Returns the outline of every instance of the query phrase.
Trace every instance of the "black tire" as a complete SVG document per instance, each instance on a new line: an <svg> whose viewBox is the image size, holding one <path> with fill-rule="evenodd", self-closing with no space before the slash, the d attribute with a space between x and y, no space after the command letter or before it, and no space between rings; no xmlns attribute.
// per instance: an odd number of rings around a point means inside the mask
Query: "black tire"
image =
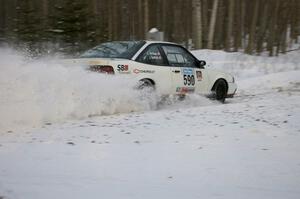
<svg viewBox="0 0 300 199"><path fill-rule="evenodd" d="M138 89L142 90L146 89L147 90L154 90L154 85L151 81L147 79L142 79L144 80L140 80L138 87Z"/></svg>
<svg viewBox="0 0 300 199"><path fill-rule="evenodd" d="M215 83L215 84L213 88L214 98L219 101L223 103L224 103L226 98L228 89L227 86L226 81L222 79L221 79L219 80Z"/></svg>
<svg viewBox="0 0 300 199"><path fill-rule="evenodd" d="M150 110L154 110L157 109L158 106L157 97L155 90L155 83L148 79L142 79L144 80L140 80L137 88L139 91L138 99L142 102L144 102L146 106L150 108Z"/></svg>

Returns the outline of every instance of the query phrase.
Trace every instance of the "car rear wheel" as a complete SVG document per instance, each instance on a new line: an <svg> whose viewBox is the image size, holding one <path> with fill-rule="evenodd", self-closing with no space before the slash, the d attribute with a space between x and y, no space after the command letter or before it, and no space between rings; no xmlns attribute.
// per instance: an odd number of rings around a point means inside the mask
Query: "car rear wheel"
<svg viewBox="0 0 300 199"><path fill-rule="evenodd" d="M219 80L215 83L215 84L213 88L214 98L219 101L223 103L225 102L225 97L226 99L228 89L225 80L221 79Z"/></svg>
<svg viewBox="0 0 300 199"><path fill-rule="evenodd" d="M146 90L153 91L154 89L154 83L153 83L148 79L144 79L139 81L138 89L142 90Z"/></svg>
<svg viewBox="0 0 300 199"><path fill-rule="evenodd" d="M144 103L145 103L144 105L148 107L152 110L157 108L158 104L158 99L155 90L155 85L153 81L148 79L142 79L144 80L140 80L137 88L139 91L139 100Z"/></svg>

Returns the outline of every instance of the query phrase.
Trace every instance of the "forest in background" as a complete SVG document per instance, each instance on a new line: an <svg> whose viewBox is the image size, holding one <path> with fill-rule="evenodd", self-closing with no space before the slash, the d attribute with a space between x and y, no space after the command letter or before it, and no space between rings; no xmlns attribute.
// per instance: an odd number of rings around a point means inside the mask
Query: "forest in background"
<svg viewBox="0 0 300 199"><path fill-rule="evenodd" d="M146 39L146 33L153 27L164 32L165 40L179 43L186 46L192 41L191 49L221 49L229 52L240 51L250 54L258 55L266 51L272 56L287 52L293 44L298 43L298 38L300 34L300 0L0 0L0 46L8 45L17 48L25 48L36 54L42 54L56 52L75 54L102 42L116 40L139 40Z"/></svg>

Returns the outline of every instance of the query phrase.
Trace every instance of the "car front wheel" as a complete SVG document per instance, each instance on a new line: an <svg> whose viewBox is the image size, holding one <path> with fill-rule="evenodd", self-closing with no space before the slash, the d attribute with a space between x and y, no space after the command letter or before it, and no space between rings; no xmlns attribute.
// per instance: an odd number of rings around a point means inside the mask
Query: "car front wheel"
<svg viewBox="0 0 300 199"><path fill-rule="evenodd" d="M213 91L215 99L223 103L225 102L225 97L226 99L228 89L225 80L221 79L219 80L218 80L215 84L213 88Z"/></svg>

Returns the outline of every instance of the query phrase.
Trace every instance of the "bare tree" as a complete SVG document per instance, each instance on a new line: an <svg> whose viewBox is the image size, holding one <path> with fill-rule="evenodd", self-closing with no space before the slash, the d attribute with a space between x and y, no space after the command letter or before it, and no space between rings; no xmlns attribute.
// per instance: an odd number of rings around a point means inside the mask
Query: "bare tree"
<svg viewBox="0 0 300 199"><path fill-rule="evenodd" d="M229 51L231 47L231 43L234 21L234 12L235 4L235 0L229 0L228 15L226 36L225 46L225 50L228 51Z"/></svg>
<svg viewBox="0 0 300 199"><path fill-rule="evenodd" d="M249 37L248 45L246 49L246 53L251 54L253 53L253 51L255 39L257 24L258 13L259 5L259 0L254 0L254 7L252 19L251 24L250 30Z"/></svg>
<svg viewBox="0 0 300 199"><path fill-rule="evenodd" d="M218 5L218 1L220 0L214 0L213 8L211 16L209 29L208 38L208 48L211 49L213 48L213 42L215 30L216 19L217 15Z"/></svg>
<svg viewBox="0 0 300 199"><path fill-rule="evenodd" d="M269 11L269 5L267 1L268 0L262 0L260 6L261 7L260 12L260 17L258 31L257 35L256 50L257 54L260 54L263 50L263 45L265 40L267 27L267 22L269 17L268 17L270 12Z"/></svg>
<svg viewBox="0 0 300 199"><path fill-rule="evenodd" d="M201 9L201 0L194 0L192 1L193 13L193 17L194 25L192 26L193 38L195 42L195 48L198 49L202 48L202 26Z"/></svg>
<svg viewBox="0 0 300 199"><path fill-rule="evenodd" d="M235 20L235 24L236 24L233 29L234 47L234 51L238 51L239 49L242 45L242 35L243 23L242 18L243 20L242 3L243 1L238 0L237 2L236 0L235 13L235 17L234 15Z"/></svg>
<svg viewBox="0 0 300 199"><path fill-rule="evenodd" d="M121 32L120 39L123 40L128 40L130 38L129 33L130 33L130 29L129 14L131 14L127 11L129 11L129 5L128 0L123 0L122 3L121 11L122 15L121 20L121 27L120 34Z"/></svg>
<svg viewBox="0 0 300 199"><path fill-rule="evenodd" d="M224 47L226 39L226 13L227 9L226 6L225 1L221 0L218 4L218 11L217 15L215 28L214 33L213 45L213 49L224 49Z"/></svg>
<svg viewBox="0 0 300 199"><path fill-rule="evenodd" d="M5 34L5 24L6 12L4 0L0 0L0 41L2 36L3 38Z"/></svg>
<svg viewBox="0 0 300 199"><path fill-rule="evenodd" d="M107 16L109 16L108 19L108 38L109 40L113 40L113 30L114 32L113 23L114 18L113 15L113 1L109 1L107 4L108 8L108 13L111 13Z"/></svg>
<svg viewBox="0 0 300 199"><path fill-rule="evenodd" d="M208 0L202 0L202 19L203 35L202 33L203 48L206 48L207 47L208 33Z"/></svg>
<svg viewBox="0 0 300 199"><path fill-rule="evenodd" d="M148 0L144 0L144 33L146 38L146 35L149 30L149 4Z"/></svg>
<svg viewBox="0 0 300 199"><path fill-rule="evenodd" d="M267 48L269 52L269 56L273 56L274 54L274 48L275 36L277 29L277 22L278 14L280 3L280 1L279 0L275 0L275 5L272 5L272 7L273 11L271 16L270 19L268 38L268 41Z"/></svg>

